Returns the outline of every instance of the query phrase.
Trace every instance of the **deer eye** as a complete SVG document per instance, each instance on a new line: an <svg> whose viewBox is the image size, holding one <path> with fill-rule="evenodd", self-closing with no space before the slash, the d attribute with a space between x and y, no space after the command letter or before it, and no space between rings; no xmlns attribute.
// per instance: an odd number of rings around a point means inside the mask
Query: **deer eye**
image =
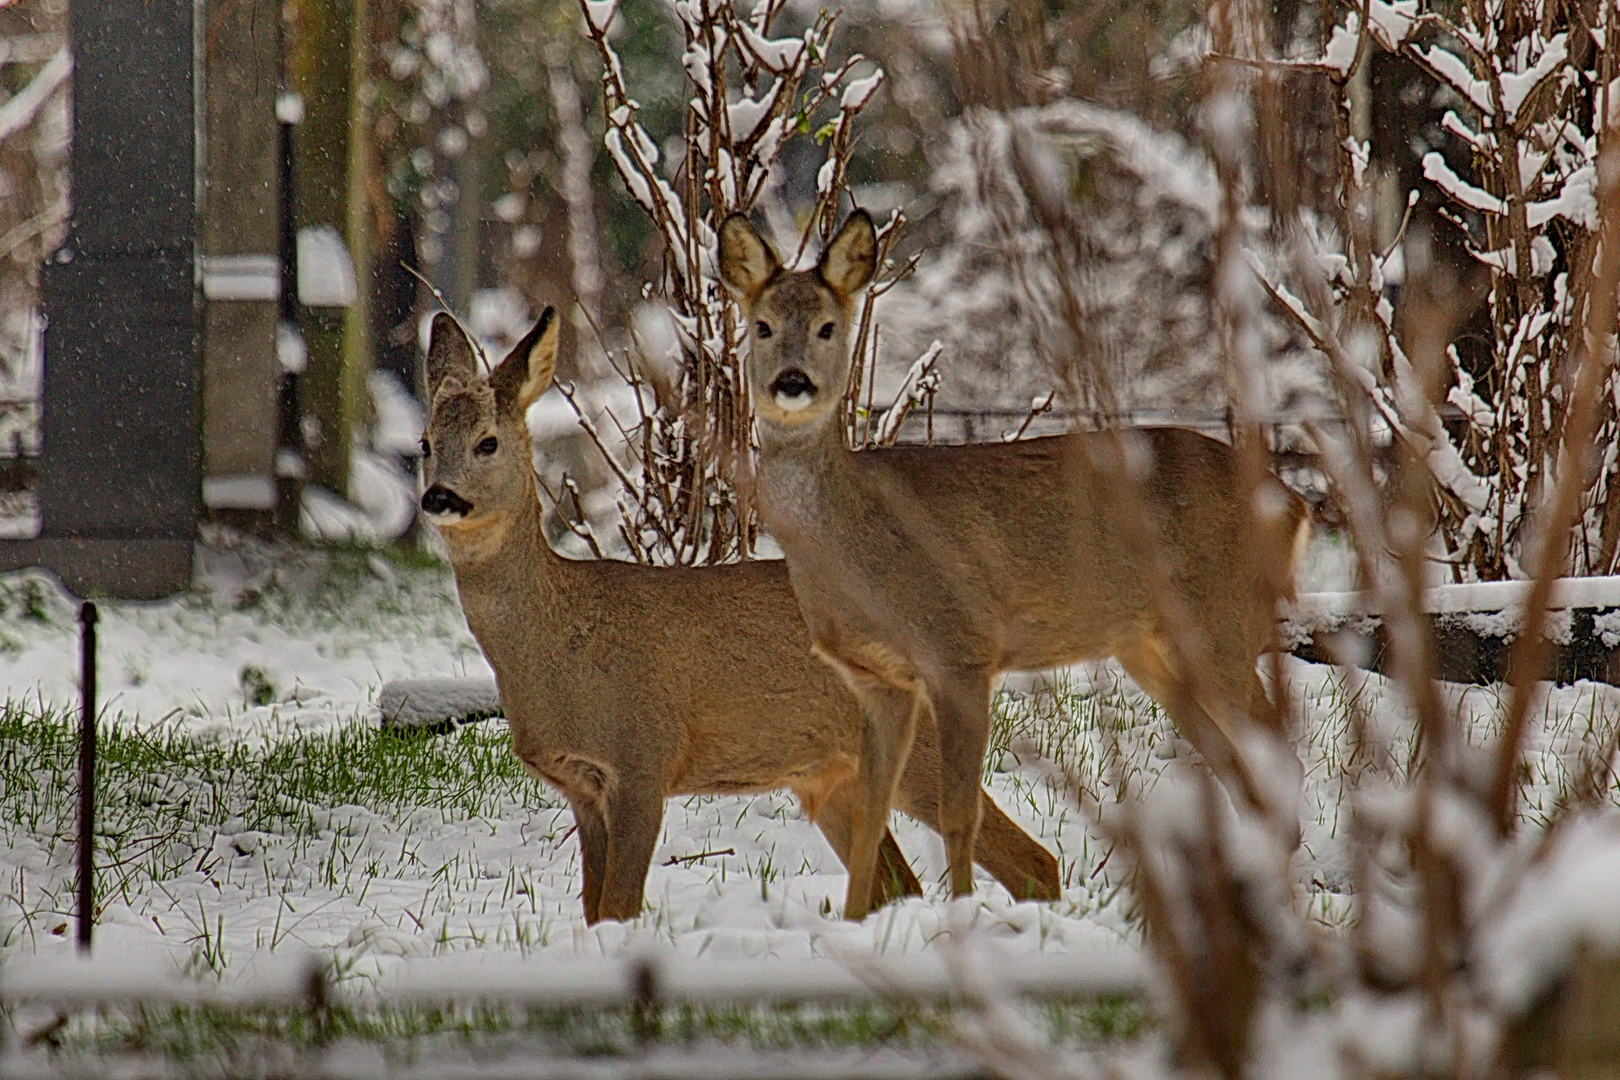
<svg viewBox="0 0 1620 1080"><path fill-rule="evenodd" d="M834 323L829 321L823 324L817 332L817 336L823 340L830 340L833 335L834 329Z"/></svg>
<svg viewBox="0 0 1620 1080"><path fill-rule="evenodd" d="M427 438L423 437L420 443L421 455L424 459L432 456L429 442Z"/></svg>
<svg viewBox="0 0 1620 1080"><path fill-rule="evenodd" d="M494 455L499 445L496 438L492 436L484 439L474 447L474 453L484 456Z"/></svg>
<svg viewBox="0 0 1620 1080"><path fill-rule="evenodd" d="M772 337L772 331L769 325L763 321L756 322L756 336L761 339L766 339Z"/></svg>

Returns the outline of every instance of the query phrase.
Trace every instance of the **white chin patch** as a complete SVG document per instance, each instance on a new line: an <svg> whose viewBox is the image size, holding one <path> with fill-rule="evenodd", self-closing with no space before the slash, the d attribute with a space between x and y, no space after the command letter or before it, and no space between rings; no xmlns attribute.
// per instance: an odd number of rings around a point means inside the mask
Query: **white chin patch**
<svg viewBox="0 0 1620 1080"><path fill-rule="evenodd" d="M814 394L807 392L796 395L788 395L779 391L775 396L775 402L778 407L787 412L797 412L805 410L811 405Z"/></svg>
<svg viewBox="0 0 1620 1080"><path fill-rule="evenodd" d="M465 512L451 511L434 513L423 511L422 515L425 520L436 526L444 526L457 524L464 520L466 516Z"/></svg>

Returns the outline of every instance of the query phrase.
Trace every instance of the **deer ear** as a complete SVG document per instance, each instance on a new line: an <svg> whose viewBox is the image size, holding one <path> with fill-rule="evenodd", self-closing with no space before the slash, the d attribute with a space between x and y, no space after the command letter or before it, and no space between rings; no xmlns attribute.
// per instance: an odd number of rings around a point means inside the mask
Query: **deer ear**
<svg viewBox="0 0 1620 1080"><path fill-rule="evenodd" d="M497 408L504 412L512 411L521 416L549 387L553 380L559 331L554 308L548 306L534 326L497 367L490 379L496 398Z"/></svg>
<svg viewBox="0 0 1620 1080"><path fill-rule="evenodd" d="M817 267L818 273L824 283L846 300L868 284L874 276L876 259L876 231L871 218L865 210L855 209L823 252Z"/></svg>
<svg viewBox="0 0 1620 1080"><path fill-rule="evenodd" d="M746 216L740 213L733 213L727 217L720 227L719 264L721 278L737 300L752 304L780 270L780 262L766 241L760 236Z"/></svg>
<svg viewBox="0 0 1620 1080"><path fill-rule="evenodd" d="M471 342L455 318L447 312L441 311L434 316L431 326L429 347L426 359L426 389L430 400L446 377L455 376L470 382L476 375L477 367Z"/></svg>

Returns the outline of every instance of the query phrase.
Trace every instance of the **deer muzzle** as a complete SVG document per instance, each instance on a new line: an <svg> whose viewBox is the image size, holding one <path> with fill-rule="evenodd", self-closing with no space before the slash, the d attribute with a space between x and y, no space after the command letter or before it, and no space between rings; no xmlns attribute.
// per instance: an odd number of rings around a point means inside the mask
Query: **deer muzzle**
<svg viewBox="0 0 1620 1080"><path fill-rule="evenodd" d="M778 375L770 385L777 406L787 412L801 411L809 407L816 392L815 384L803 370L796 368L789 368Z"/></svg>
<svg viewBox="0 0 1620 1080"><path fill-rule="evenodd" d="M451 490L439 484L434 484L423 493L420 503L422 511L430 520L457 519L465 517L473 508L472 504Z"/></svg>

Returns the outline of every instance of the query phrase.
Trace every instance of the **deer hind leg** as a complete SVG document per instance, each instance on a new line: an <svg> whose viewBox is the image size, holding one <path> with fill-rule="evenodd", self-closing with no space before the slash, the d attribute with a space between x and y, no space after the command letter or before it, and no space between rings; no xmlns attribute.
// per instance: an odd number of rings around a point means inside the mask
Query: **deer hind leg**
<svg viewBox="0 0 1620 1080"><path fill-rule="evenodd" d="M603 919L630 920L641 912L645 882L663 818L662 786L651 781L622 778L608 807L606 869L603 879L599 915Z"/></svg>
<svg viewBox="0 0 1620 1080"><path fill-rule="evenodd" d="M1176 671L1169 658L1165 643L1149 635L1115 652L1115 657L1134 681L1160 705L1170 717L1180 735L1188 740L1217 772L1223 772L1234 750L1229 734L1198 703L1187 680Z"/></svg>
<svg viewBox="0 0 1620 1080"><path fill-rule="evenodd" d="M600 909L602 889L608 854L608 834L605 821L597 807L583 800L570 799L580 848L583 883L583 905L587 924L594 924L601 918Z"/></svg>
<svg viewBox="0 0 1620 1080"><path fill-rule="evenodd" d="M1289 711L1286 700L1273 700L1258 670L1268 644L1276 638L1273 614L1256 606L1234 632L1209 637L1197 690L1207 713L1224 721L1224 727L1238 744L1257 789L1250 800L1297 840L1299 804L1304 774L1289 728ZM1204 625L1216 625L1214 610L1194 612ZM1280 695L1285 688L1280 685L1275 688Z"/></svg>
<svg viewBox="0 0 1620 1080"><path fill-rule="evenodd" d="M1135 681L1164 708L1183 737L1187 738L1234 795L1256 808L1265 808L1268 802L1260 790L1243 754L1236 725L1237 714L1230 708L1211 714L1194 695L1192 685L1174 669L1168 657L1165 644L1155 637L1146 637L1116 652L1116 657Z"/></svg>
<svg viewBox="0 0 1620 1080"><path fill-rule="evenodd" d="M975 860L983 867L1018 900L1052 901L1061 897L1061 879L1058 859L1008 817L986 792L980 791L980 821L973 850Z"/></svg>
<svg viewBox="0 0 1620 1080"><path fill-rule="evenodd" d="M920 697L916 691L891 686L868 679L850 679L851 687L862 708L863 722L862 752L850 804L849 882L845 906L845 919L860 920L872 909L882 839L886 836L889 812L914 734Z"/></svg>
<svg viewBox="0 0 1620 1080"><path fill-rule="evenodd" d="M1060 897L1061 883L1057 859L1003 812L982 787L979 794L981 810L980 823L973 851L974 861L1019 899L1054 900ZM940 789L939 758L932 716L920 718L917 733L897 794L897 806L905 813L940 833L939 801Z"/></svg>
<svg viewBox="0 0 1620 1080"><path fill-rule="evenodd" d="M958 669L936 674L928 680L929 700L934 716L940 751L939 826L946 847L952 896L970 895L973 887L973 858L981 813L981 777L989 732L990 676L985 670Z"/></svg>
<svg viewBox="0 0 1620 1080"><path fill-rule="evenodd" d="M889 829L885 828L879 847L873 889L874 904L880 906L906 896L919 896L923 894L922 886ZM852 783L844 783L828 794L815 815L815 822L846 869L851 870L850 854L857 787Z"/></svg>

